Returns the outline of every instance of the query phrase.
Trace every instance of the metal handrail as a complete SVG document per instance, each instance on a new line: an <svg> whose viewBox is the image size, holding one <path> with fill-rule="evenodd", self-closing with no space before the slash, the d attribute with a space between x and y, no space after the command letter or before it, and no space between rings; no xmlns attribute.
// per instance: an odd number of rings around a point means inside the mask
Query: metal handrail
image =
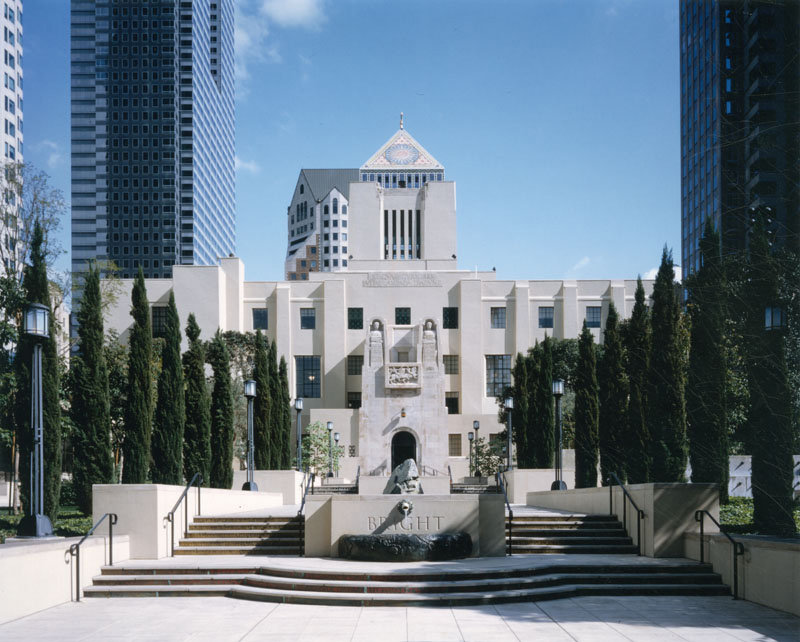
<svg viewBox="0 0 800 642"><path fill-rule="evenodd" d="M451 467L448 463L447 470L448 468L449 484L450 491L452 494L453 484L453 479L452 474Z"/></svg>
<svg viewBox="0 0 800 642"><path fill-rule="evenodd" d="M737 557L745 555L744 543L735 541L728 533L723 530L721 524L706 510L700 509L695 511L694 517L700 524L700 564L705 562L703 539L704 537L704 515L707 515L717 526L722 534L731 542L733 551L733 599L738 599L738 572Z"/></svg>
<svg viewBox="0 0 800 642"><path fill-rule="evenodd" d="M170 512L162 519L171 525L170 534L170 556L174 556L174 515L182 501L186 498L187 494L190 489L196 482L197 490L197 515L201 515L201 502L200 491L203 480L201 473L197 472L187 484L184 490ZM188 537L188 500L184 505L184 537Z"/></svg>
<svg viewBox="0 0 800 642"><path fill-rule="evenodd" d="M116 513L105 513L82 538L79 542L71 545L65 553L65 563L69 564L71 559L76 557L76 562L75 566L76 570L76 601L80 602L81 593L80 572L80 546L99 526L108 516L109 520L109 566L113 566L113 526L117 523L118 517Z"/></svg>
<svg viewBox="0 0 800 642"><path fill-rule="evenodd" d="M496 483L503 493L505 504L509 514L508 524L507 547L507 555L511 556L513 551L512 552L513 518L513 511L509 502L504 481L504 476L499 470L495 473Z"/></svg>
<svg viewBox="0 0 800 642"><path fill-rule="evenodd" d="M358 493L359 486L360 480L360 466L359 464L357 468L356 481L355 479L356 492Z"/></svg>
<svg viewBox="0 0 800 642"><path fill-rule="evenodd" d="M637 555L642 556L641 537L641 524L646 515L644 511L640 509L625 486L616 474L611 471L610 476L622 490L624 495L623 502L623 517L622 521L623 527L627 530L627 504L626 499L628 499L637 513ZM614 515L613 506L613 489L614 485L612 482L609 486L609 505L610 507L609 514Z"/></svg>
<svg viewBox="0 0 800 642"><path fill-rule="evenodd" d="M300 507L298 511L298 516L302 516L307 496L310 488L314 489L313 488L315 477L315 473L310 471L307 467L304 476L304 486L305 486L302 498Z"/></svg>

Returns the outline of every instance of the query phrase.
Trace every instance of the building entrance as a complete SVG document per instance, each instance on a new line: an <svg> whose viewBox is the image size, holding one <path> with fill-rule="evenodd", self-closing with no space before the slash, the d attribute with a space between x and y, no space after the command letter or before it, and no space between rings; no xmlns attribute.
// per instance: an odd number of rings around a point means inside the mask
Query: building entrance
<svg viewBox="0 0 800 642"><path fill-rule="evenodd" d="M402 431L395 434L391 443L391 470L393 470L399 465L407 459L414 459L416 463L416 439L410 432Z"/></svg>

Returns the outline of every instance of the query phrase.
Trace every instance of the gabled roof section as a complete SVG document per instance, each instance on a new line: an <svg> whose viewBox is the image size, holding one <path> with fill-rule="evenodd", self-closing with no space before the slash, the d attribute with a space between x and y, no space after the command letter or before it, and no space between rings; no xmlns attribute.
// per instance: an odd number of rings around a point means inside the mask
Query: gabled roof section
<svg viewBox="0 0 800 642"><path fill-rule="evenodd" d="M419 170L444 170L443 166L402 127L362 166L360 170L406 170L410 169Z"/></svg>
<svg viewBox="0 0 800 642"><path fill-rule="evenodd" d="M303 169L301 172L309 188L314 199L318 202L322 200L335 188L349 201L349 186L351 182L358 182L359 176L359 169Z"/></svg>

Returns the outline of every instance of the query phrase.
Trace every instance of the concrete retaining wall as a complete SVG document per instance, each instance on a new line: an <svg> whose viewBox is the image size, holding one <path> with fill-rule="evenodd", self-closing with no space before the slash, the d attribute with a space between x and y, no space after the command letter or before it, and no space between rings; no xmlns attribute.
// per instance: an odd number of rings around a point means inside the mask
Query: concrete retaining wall
<svg viewBox="0 0 800 642"><path fill-rule="evenodd" d="M292 470L281 470L277 471L255 470L254 475L254 480L258 487L259 492L281 493L283 505L300 504L302 497L302 487L303 473ZM247 480L247 470L242 470L234 471L233 490L239 490Z"/></svg>

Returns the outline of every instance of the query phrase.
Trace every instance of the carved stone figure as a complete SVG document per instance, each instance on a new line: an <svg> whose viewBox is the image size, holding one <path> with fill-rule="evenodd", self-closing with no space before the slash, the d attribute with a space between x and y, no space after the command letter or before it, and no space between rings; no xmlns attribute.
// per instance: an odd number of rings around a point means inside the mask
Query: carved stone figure
<svg viewBox="0 0 800 642"><path fill-rule="evenodd" d="M389 385L403 385L417 383L419 378L418 373L418 368L415 366L392 366L389 371Z"/></svg>
<svg viewBox="0 0 800 642"><path fill-rule="evenodd" d="M427 320L424 326L422 340L422 356L423 364L426 369L431 368L436 366L437 358L436 338L433 324L431 320Z"/></svg>
<svg viewBox="0 0 800 642"><path fill-rule="evenodd" d="M394 469L382 494L423 494L422 486L419 481L419 473L414 459L407 459Z"/></svg>
<svg viewBox="0 0 800 642"><path fill-rule="evenodd" d="M381 325L379 321L375 320L372 324L369 337L369 366L379 366L383 364L383 338Z"/></svg>

